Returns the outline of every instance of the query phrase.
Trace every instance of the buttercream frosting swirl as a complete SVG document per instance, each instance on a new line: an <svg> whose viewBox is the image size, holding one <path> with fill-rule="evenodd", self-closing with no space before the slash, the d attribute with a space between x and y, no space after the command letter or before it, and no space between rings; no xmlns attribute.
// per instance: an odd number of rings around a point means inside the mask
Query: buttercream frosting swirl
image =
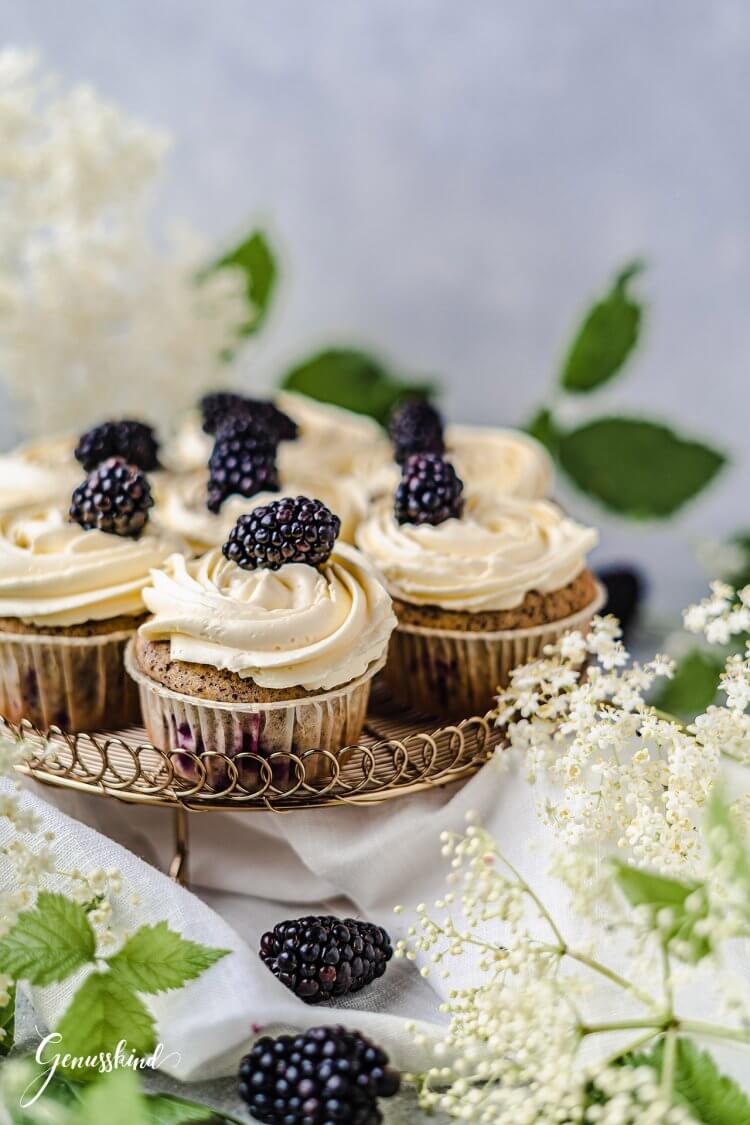
<svg viewBox="0 0 750 1125"><path fill-rule="evenodd" d="M62 502L69 499L72 492L81 479L81 470L73 467L75 463L54 468L25 458L19 453L16 452L0 456L0 509L4 509L31 504L42 504L55 501Z"/></svg>
<svg viewBox="0 0 750 1125"><path fill-rule="evenodd" d="M57 506L31 505L0 513L0 617L14 617L37 626L65 626L120 616L137 616L145 612L141 591L148 581L151 569L160 565L175 549L175 540L148 528L137 540L95 530L86 530L68 520L65 509Z"/></svg>
<svg viewBox="0 0 750 1125"><path fill-rule="evenodd" d="M368 563L356 549L340 542L328 562L318 569L299 563L285 564L277 572L265 569L245 570L225 558L217 547L192 562L179 555L172 556L164 567L153 572L150 586L144 590L144 601L153 616L141 626L140 633L151 640L170 640L170 658L229 670L264 687L279 689L300 686L307 690L328 690L356 679L385 654L395 621L389 596Z"/></svg>
<svg viewBox="0 0 750 1125"><path fill-rule="evenodd" d="M512 609L521 604L528 591L547 593L563 588L585 568L587 552L597 544L597 532L568 519L554 504L543 500L522 500L486 492L468 495L462 519L450 519L437 526L397 524L390 500L381 500L357 532L357 545L374 564L394 597L414 604L434 605L451 610L474 612Z"/></svg>
<svg viewBox="0 0 750 1125"><path fill-rule="evenodd" d="M239 517L257 507L290 496L306 495L320 500L341 519L341 539L353 543L355 530L367 513L367 495L357 482L347 478L335 478L318 474L307 474L304 484L284 482L282 489L277 493L261 492L250 498L239 496L228 496L217 514L210 512L206 506L207 486L207 473L199 471L187 474L164 474L154 485L156 504L153 517L157 524L185 540L192 549L201 552L212 546L224 543Z"/></svg>

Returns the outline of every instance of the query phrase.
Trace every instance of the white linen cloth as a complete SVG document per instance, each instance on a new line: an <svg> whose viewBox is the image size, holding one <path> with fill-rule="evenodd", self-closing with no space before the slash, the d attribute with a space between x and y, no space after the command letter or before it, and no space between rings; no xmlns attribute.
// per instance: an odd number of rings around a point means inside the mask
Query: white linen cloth
<svg viewBox="0 0 750 1125"><path fill-rule="evenodd" d="M429 1037L441 1034L440 999L449 988L471 983L476 964L468 953L450 964L451 980L434 975L425 981L411 962L392 962L384 978L355 996L331 1005L307 1007L275 979L257 957L259 935L283 918L330 911L364 917L384 925L396 940L413 920L413 915L393 916L394 904L430 903L445 893L446 861L441 857L439 836L442 829L465 830L465 813L472 808L551 910L568 938L576 940L577 921L567 909L562 889L546 873L552 839L535 812L540 793L524 780L522 763L510 756L504 769L491 762L466 783L393 801L379 807L344 807L287 814L236 812L189 815L192 894L161 874L173 854L173 813L29 783L27 796L56 836L56 847L66 868L118 867L127 887L136 888L141 902L136 911L125 892L116 925L126 929L163 919L188 938L234 951L195 982L178 991L148 998L165 1049L180 1059L164 1068L183 1082L233 1074L254 1030L344 1022L380 1041L400 1068L414 1071L428 1064L427 1050L416 1047L405 1023L416 1018ZM33 991L32 1002L46 1025L55 1025L75 986L67 983ZM633 1015L605 980L598 987L589 1005L599 1017ZM736 1078L747 1074L747 1057L740 1049L711 1046L713 1052ZM704 1017L700 997L690 996L690 1016ZM750 771L742 770L739 783L746 788ZM0 846L9 826L0 819ZM750 955L739 968L747 974ZM618 1043L607 1040L607 1053Z"/></svg>

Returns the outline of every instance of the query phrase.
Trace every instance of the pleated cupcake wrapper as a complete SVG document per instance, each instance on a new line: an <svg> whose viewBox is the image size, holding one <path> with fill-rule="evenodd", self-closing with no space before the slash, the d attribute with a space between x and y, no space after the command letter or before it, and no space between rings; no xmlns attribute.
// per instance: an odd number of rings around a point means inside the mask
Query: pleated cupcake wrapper
<svg viewBox="0 0 750 1125"><path fill-rule="evenodd" d="M587 633L592 617L602 608L606 599L603 587L598 587L597 596L586 608L561 620L530 628L489 632L462 632L400 623L391 638L385 675L391 694L405 705L425 713L460 718L485 714L493 705L498 688L507 686L515 668L541 655L545 646L556 642L566 631L575 630Z"/></svg>
<svg viewBox="0 0 750 1125"><path fill-rule="evenodd" d="M134 629L85 637L0 633L0 713L14 723L27 718L37 729L46 730L53 725L69 732L118 729L139 721L140 715L137 689L122 670L125 647L134 634Z"/></svg>
<svg viewBox="0 0 750 1125"><path fill-rule="evenodd" d="M173 751L174 772L191 783L203 784L215 792L256 795L270 788L283 791L333 778L348 756L340 750L357 743L365 721L372 679L384 664L384 659L373 663L362 677L338 689L294 700L266 703L228 703L200 699L170 690L141 671L136 662L132 644L126 650L125 667L139 688L143 719L152 744L165 751ZM305 753L309 751L324 751L328 753Z"/></svg>

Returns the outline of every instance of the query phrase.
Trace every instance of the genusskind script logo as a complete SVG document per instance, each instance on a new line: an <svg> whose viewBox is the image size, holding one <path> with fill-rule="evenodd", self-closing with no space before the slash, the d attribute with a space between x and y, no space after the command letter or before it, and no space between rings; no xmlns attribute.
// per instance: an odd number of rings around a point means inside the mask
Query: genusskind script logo
<svg viewBox="0 0 750 1125"><path fill-rule="evenodd" d="M144 1056L137 1055L129 1049L125 1039L120 1040L113 1052L101 1052L88 1056L78 1056L54 1051L54 1047L62 1041L62 1036L54 1031L42 1037L35 1053L35 1060L42 1069L30 1082L19 1099L21 1109L29 1109L40 1099L60 1068L67 1072L110 1073L116 1069L127 1068L136 1071L150 1069L156 1070L163 1064L168 1062L178 1068L182 1060L179 1052L167 1052L163 1044L159 1042L151 1054Z"/></svg>

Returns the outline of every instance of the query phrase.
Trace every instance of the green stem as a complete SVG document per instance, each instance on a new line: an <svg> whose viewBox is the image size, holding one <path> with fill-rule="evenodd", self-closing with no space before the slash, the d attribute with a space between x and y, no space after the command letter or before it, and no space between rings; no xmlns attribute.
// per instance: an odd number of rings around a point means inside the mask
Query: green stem
<svg viewBox="0 0 750 1125"><path fill-rule="evenodd" d="M727 1028L703 1021L695 1020L679 1020L679 1030L685 1033L722 1039L750 1045L750 1031Z"/></svg>
<svg viewBox="0 0 750 1125"><path fill-rule="evenodd" d="M631 1019L591 1024L581 1026L580 1030L581 1036L611 1032L629 1030L649 1030L653 1033L665 1030L668 1023L666 1019L652 1020L635 1018Z"/></svg>
<svg viewBox="0 0 750 1125"><path fill-rule="evenodd" d="M546 920L552 931L559 945L564 951L568 946L549 911L537 894L505 856L498 852L498 857L507 867L515 877L524 893L528 894L537 907L542 917Z"/></svg>
<svg viewBox="0 0 750 1125"><path fill-rule="evenodd" d="M563 942L558 952L569 957L609 980L614 985L630 993L647 1007L653 1010L657 1007L652 997L642 991L634 984L613 970L585 954L566 947ZM550 951L555 948L550 946Z"/></svg>
<svg viewBox="0 0 750 1125"><path fill-rule="evenodd" d="M673 1095L674 1077L677 1049L677 1035L674 1028L670 1028L666 1033L661 1082L660 1089L663 1097L671 1104Z"/></svg>

